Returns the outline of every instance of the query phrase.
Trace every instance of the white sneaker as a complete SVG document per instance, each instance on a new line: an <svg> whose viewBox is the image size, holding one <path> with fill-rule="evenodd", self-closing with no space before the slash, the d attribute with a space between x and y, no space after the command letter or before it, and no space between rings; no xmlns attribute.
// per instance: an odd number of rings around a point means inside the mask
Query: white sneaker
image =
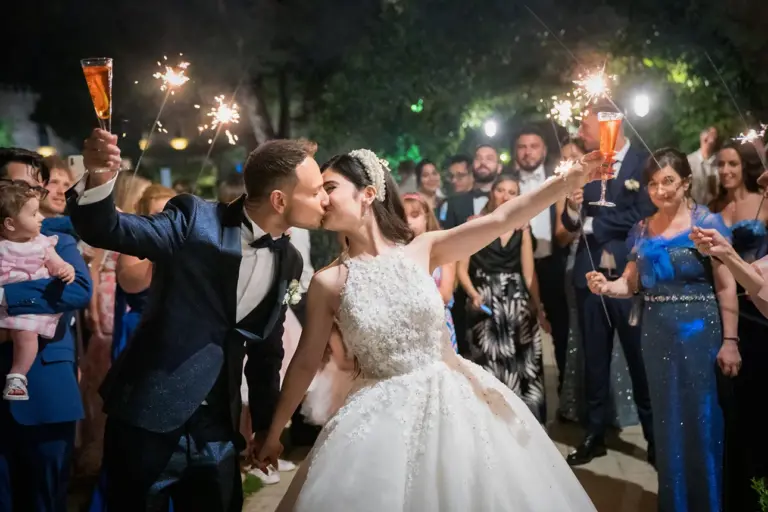
<svg viewBox="0 0 768 512"><path fill-rule="evenodd" d="M278 471L281 472L290 472L296 470L297 466L292 462L286 460L278 459Z"/></svg>
<svg viewBox="0 0 768 512"><path fill-rule="evenodd" d="M276 484L280 482L280 477L279 472L269 469L269 473L265 473L258 468L255 467L249 470L249 474L253 475L260 479L264 485L272 485Z"/></svg>

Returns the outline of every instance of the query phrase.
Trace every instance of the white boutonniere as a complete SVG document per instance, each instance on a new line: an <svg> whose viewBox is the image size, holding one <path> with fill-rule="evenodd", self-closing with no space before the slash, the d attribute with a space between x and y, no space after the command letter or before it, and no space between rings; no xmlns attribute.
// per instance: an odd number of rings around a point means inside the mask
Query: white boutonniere
<svg viewBox="0 0 768 512"><path fill-rule="evenodd" d="M300 290L300 283L296 278L289 283L285 296L283 300L283 305L290 305L292 306L297 304L300 302L302 294Z"/></svg>
<svg viewBox="0 0 768 512"><path fill-rule="evenodd" d="M633 179L629 179L625 181L625 188L630 191L635 191L639 190L640 186L639 182Z"/></svg>

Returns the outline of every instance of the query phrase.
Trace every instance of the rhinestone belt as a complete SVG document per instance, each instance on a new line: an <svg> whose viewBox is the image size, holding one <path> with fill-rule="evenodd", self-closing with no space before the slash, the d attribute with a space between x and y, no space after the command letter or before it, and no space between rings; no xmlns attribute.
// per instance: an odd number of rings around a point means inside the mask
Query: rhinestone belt
<svg viewBox="0 0 768 512"><path fill-rule="evenodd" d="M706 294L679 295L675 294L671 295L654 295L644 294L644 300L653 303L676 302L701 302L715 300L715 293L708 293Z"/></svg>

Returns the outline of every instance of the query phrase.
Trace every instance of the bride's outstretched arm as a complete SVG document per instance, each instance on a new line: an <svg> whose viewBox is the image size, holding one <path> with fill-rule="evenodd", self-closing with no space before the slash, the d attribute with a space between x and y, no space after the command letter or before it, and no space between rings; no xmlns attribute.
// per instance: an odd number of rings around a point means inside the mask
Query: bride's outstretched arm
<svg viewBox="0 0 768 512"><path fill-rule="evenodd" d="M307 293L307 322L303 329L297 349L287 370L273 419L267 437L268 441L277 442L283 430L303 398L311 382L321 365L324 353L330 337L333 324L333 294L334 284L330 276L322 271L313 277Z"/></svg>
<svg viewBox="0 0 768 512"><path fill-rule="evenodd" d="M562 199L569 193L584 186L588 182L599 178L603 157L598 151L587 155L562 175L550 178L537 189L506 202L489 215L485 215L449 230L428 232L419 238L430 244L430 264L431 268L447 263L467 258L489 244L502 234L512 230L521 228L540 212Z"/></svg>

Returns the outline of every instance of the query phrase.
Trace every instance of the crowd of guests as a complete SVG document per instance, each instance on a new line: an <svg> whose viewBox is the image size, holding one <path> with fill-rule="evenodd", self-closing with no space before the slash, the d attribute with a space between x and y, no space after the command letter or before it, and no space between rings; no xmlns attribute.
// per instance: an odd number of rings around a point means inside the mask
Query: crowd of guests
<svg viewBox="0 0 768 512"><path fill-rule="evenodd" d="M453 349L488 370L522 398L542 424L547 421L542 332L550 333L559 375L558 391L562 397L573 386L583 387L583 411L584 439L567 458L574 467L607 454L606 434L613 421L611 368L616 341L620 343L638 418L648 444L647 459L659 472L659 510L683 511L758 510L752 480L768 476L768 452L757 405L768 378L768 349L762 345L768 330L768 290L761 268L768 251L768 206L764 202L764 149L756 144L721 143L716 128L702 130L699 149L689 156L669 147L649 155L620 132L612 160L613 178L606 189L613 208L595 206L601 185L593 183L535 217L526 227L506 233L468 259L436 268L433 277L445 303L446 324ZM100 472L105 420L98 390L108 370L131 338L146 306L153 268L152 262L84 245L66 216L66 192L76 180L63 160L19 149L0 149L0 343L0 374L5 376L0 422L0 510L65 510L72 467L77 475L97 478ZM583 117L578 135L552 149L536 126L520 129L512 143L513 161L505 167L495 146L480 145L471 156L456 155L442 168L433 161L403 162L398 169L405 214L413 233L452 228L487 213L553 177L557 163L600 148L597 113L616 108L598 103ZM290 426L294 438L310 444L322 424L342 405L353 374L340 334L334 330L322 369ZM126 172L118 178L114 194L119 210L147 216L162 211L167 201L179 193L194 193L193 183L179 181L170 189ZM291 307L284 329L283 373L298 343L305 314L303 300ZM292 228L289 238L303 256L302 292L312 276L309 231ZM230 204L245 193L242 177L235 175L220 182L218 201ZM279 482L279 473L296 467L282 460L274 473L248 469L268 484ZM90 510L103 510L103 474L90 502ZM247 388L243 390L242 434L250 438Z"/></svg>
<svg viewBox="0 0 768 512"><path fill-rule="evenodd" d="M768 351L764 344L768 322L760 259L768 255L766 184L758 180L765 170L762 143L723 142L714 126L701 131L698 150L688 155L669 147L650 154L620 133L612 160L614 178L607 186L607 199L617 205L611 208L592 205L600 196L600 184L592 184L532 220L526 228L506 234L467 260L455 263L456 287L450 308L459 352L487 369L518 394L543 423L547 419L542 360L542 330L551 334L559 376L558 389L561 397L580 385L583 415L576 418L559 411L559 418L579 420L585 427L585 438L567 458L574 467L607 454L606 433L615 421L612 395L616 341L620 346L636 415L648 443L647 460L659 473L659 510L759 511L758 496L752 482L768 476L768 447L760 433L759 394L767 387ZM407 197L433 208L441 228L448 229L494 210L498 205L544 182L562 159L573 159L601 147L597 112L614 110L615 106L599 103L582 119L577 138L562 140L559 147L549 148L543 133L534 127L521 129L512 143L514 160L505 168L495 147L479 146L472 157L451 157L443 175L450 177L453 193L442 198L431 161L401 165Z"/></svg>

